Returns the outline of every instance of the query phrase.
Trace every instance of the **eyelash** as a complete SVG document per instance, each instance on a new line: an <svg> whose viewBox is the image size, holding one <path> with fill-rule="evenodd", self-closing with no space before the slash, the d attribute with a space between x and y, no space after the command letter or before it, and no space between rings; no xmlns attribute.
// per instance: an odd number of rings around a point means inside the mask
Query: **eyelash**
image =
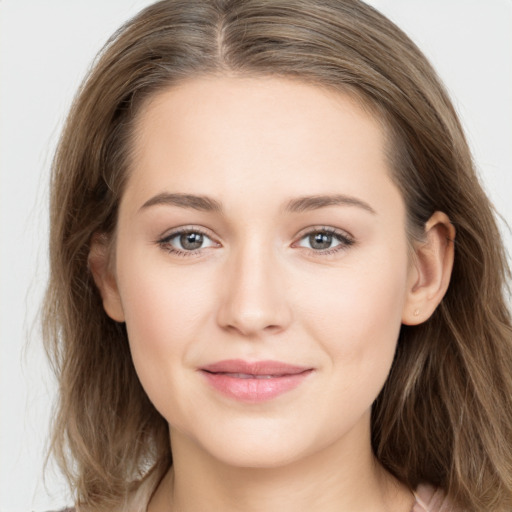
<svg viewBox="0 0 512 512"><path fill-rule="evenodd" d="M301 233L298 241L293 243L292 247L302 247L300 246L296 245L301 241L312 235L319 234L326 234L341 242L334 247L322 250L316 250L311 248L303 247L302 248L304 249L314 256L326 256L335 254L341 251L344 251L355 244L355 239L347 233L331 227L325 226L313 226L306 231Z"/></svg>
<svg viewBox="0 0 512 512"><path fill-rule="evenodd" d="M296 247L304 249L314 256L328 256L346 250L351 246L355 244L355 240L347 233L330 227L322 226L309 228L306 232L301 233L298 241L293 243L291 247ZM169 253L181 257L191 257L196 256L202 251L209 247L203 247L192 250L181 250L176 248L171 245L172 240L184 234L198 234L208 239L219 247L220 245L207 232L199 228L193 226L189 227L178 228L157 241L157 244L163 249ZM301 241L315 234L326 234L333 237L340 243L334 247L322 250L317 250L298 245Z"/></svg>
<svg viewBox="0 0 512 512"><path fill-rule="evenodd" d="M191 226L189 227L178 228L157 241L158 245L163 249L169 253L181 257L189 257L198 255L204 248L200 248L193 250L181 250L176 248L171 245L172 240L184 234L198 234L210 240L215 244L220 245L219 243L214 241L212 237L205 231L199 228Z"/></svg>

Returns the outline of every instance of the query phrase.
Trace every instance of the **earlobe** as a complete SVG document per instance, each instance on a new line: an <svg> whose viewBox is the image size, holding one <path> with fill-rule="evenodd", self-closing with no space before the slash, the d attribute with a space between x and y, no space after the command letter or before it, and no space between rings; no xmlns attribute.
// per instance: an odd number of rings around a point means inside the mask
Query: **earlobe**
<svg viewBox="0 0 512 512"><path fill-rule="evenodd" d="M117 284L116 278L110 264L109 243L105 236L101 235L94 235L92 240L88 259L88 263L95 283L101 295L104 309L109 317L118 322L125 322L124 313Z"/></svg>
<svg viewBox="0 0 512 512"><path fill-rule="evenodd" d="M455 230L448 217L445 213L436 211L425 225L425 240L414 245L414 260L411 265L406 299L402 316L402 323L406 325L416 325L424 322L432 315L444 296L448 288L453 267Z"/></svg>

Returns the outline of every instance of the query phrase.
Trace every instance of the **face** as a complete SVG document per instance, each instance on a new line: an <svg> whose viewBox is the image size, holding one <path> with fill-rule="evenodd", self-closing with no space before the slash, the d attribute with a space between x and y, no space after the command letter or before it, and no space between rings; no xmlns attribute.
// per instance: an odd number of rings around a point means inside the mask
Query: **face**
<svg viewBox="0 0 512 512"><path fill-rule="evenodd" d="M286 79L208 77L193 80L154 96L138 118L131 172L120 206L112 281L103 296L106 310L112 318L126 323L132 355L140 380L152 402L170 425L172 439L186 439L212 457L239 466L275 466L314 454L329 446L369 441L369 411L388 375L414 274L409 263L404 204L400 193L390 177L382 126L349 97Z"/></svg>

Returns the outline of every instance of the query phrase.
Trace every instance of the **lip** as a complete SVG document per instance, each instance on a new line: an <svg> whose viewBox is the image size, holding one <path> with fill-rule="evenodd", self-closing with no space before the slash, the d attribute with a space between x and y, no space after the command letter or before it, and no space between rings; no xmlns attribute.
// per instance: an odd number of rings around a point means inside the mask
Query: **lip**
<svg viewBox="0 0 512 512"><path fill-rule="evenodd" d="M224 360L199 368L201 372L212 387L223 394L236 400L251 403L265 402L296 388L313 372L313 368L288 364L283 362L267 360L263 361L249 362L241 360Z"/></svg>

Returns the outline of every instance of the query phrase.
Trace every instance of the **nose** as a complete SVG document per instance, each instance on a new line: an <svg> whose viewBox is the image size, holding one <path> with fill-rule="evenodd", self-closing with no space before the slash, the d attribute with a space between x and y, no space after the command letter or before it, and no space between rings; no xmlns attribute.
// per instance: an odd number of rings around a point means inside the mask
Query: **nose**
<svg viewBox="0 0 512 512"><path fill-rule="evenodd" d="M249 247L232 256L226 263L227 271L223 277L222 296L218 311L218 324L224 329L235 332L246 337L252 337L267 333L279 333L287 328L291 320L291 311L289 305L282 271L279 267L276 256L272 250L263 250Z"/></svg>

